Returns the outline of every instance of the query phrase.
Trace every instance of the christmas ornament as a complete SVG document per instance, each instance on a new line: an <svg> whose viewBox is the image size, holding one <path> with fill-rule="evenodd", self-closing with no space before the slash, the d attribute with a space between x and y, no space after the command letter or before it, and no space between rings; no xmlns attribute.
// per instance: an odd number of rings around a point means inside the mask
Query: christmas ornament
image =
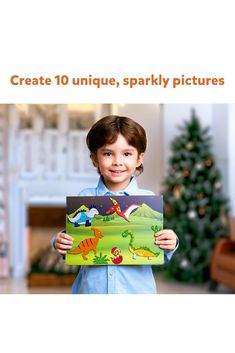
<svg viewBox="0 0 235 353"><path fill-rule="evenodd" d="M220 218L221 223L225 226L227 226L227 218L224 212L225 211L221 211Z"/></svg>
<svg viewBox="0 0 235 353"><path fill-rule="evenodd" d="M204 216L206 212L206 208L204 207L199 207L198 212L200 216Z"/></svg>
<svg viewBox="0 0 235 353"><path fill-rule="evenodd" d="M188 218L190 219L194 219L196 217L196 213L195 210L190 210L188 213Z"/></svg>
<svg viewBox="0 0 235 353"><path fill-rule="evenodd" d="M201 192L196 195L196 196L198 200L202 200L204 198L204 194Z"/></svg>
<svg viewBox="0 0 235 353"><path fill-rule="evenodd" d="M184 169L183 171L183 175L184 177L188 177L190 175L190 171L188 169Z"/></svg>
<svg viewBox="0 0 235 353"><path fill-rule="evenodd" d="M219 181L217 181L214 186L216 190L220 190L222 186L221 182Z"/></svg>
<svg viewBox="0 0 235 353"><path fill-rule="evenodd" d="M203 166L203 163L199 162L197 164L196 162L195 168L198 170L202 170Z"/></svg>
<svg viewBox="0 0 235 353"><path fill-rule="evenodd" d="M178 180L182 175L181 172L176 172L175 176Z"/></svg>
<svg viewBox="0 0 235 353"><path fill-rule="evenodd" d="M180 267L184 269L187 268L189 263L187 259L182 259L180 263Z"/></svg>
<svg viewBox="0 0 235 353"><path fill-rule="evenodd" d="M192 150L194 146L192 142L191 141L186 144L186 149L188 150Z"/></svg>
<svg viewBox="0 0 235 353"><path fill-rule="evenodd" d="M173 210L173 209L172 205L168 203L168 204L165 205L165 215L168 217L172 216Z"/></svg>
<svg viewBox="0 0 235 353"><path fill-rule="evenodd" d="M205 165L209 168L212 167L213 163L214 162L210 159L208 159L205 161Z"/></svg>
<svg viewBox="0 0 235 353"><path fill-rule="evenodd" d="M177 199L177 200L181 198L182 190L182 188L181 187L177 185L177 186L174 187L173 192L175 199Z"/></svg>

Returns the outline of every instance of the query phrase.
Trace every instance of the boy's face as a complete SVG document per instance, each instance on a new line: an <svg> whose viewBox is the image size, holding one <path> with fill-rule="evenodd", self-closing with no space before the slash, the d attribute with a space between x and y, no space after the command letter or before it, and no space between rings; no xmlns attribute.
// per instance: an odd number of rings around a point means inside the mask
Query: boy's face
<svg viewBox="0 0 235 353"><path fill-rule="evenodd" d="M141 165L143 160L144 152L139 155L137 149L129 144L123 135L119 134L117 140L112 144L103 146L98 149L96 153L91 156L94 164L99 170L104 179L105 184L108 189L113 192L117 192L125 189L128 185L132 176L133 176L137 167Z"/></svg>

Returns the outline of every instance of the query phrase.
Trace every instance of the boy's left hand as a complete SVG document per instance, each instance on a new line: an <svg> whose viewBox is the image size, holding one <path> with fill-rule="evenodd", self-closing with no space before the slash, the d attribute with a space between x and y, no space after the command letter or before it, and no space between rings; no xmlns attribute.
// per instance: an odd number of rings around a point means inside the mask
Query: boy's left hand
<svg viewBox="0 0 235 353"><path fill-rule="evenodd" d="M155 234L155 244L157 244L161 249L166 250L174 250L176 246L177 242L177 237L173 230L169 229L164 229L156 233Z"/></svg>

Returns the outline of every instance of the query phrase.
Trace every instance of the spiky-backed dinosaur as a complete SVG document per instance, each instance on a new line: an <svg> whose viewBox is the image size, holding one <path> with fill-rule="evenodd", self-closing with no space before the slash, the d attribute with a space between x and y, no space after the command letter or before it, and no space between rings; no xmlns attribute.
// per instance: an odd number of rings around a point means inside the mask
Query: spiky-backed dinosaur
<svg viewBox="0 0 235 353"><path fill-rule="evenodd" d="M92 249L93 251L96 255L96 248L99 241L103 236L103 234L99 229L95 228L91 228L91 229L94 233L95 238L87 238L80 242L74 250L67 252L70 254L82 254L82 256L84 260L88 260L87 256L86 256Z"/></svg>
<svg viewBox="0 0 235 353"><path fill-rule="evenodd" d="M130 240L128 248L129 250L133 255L133 259L136 259L136 256L146 257L150 260L153 257L158 257L160 254L160 252L155 252L148 247L149 246L144 245L137 247L134 246L134 235L130 231L126 230L122 233L122 237L127 237L128 235L130 236Z"/></svg>

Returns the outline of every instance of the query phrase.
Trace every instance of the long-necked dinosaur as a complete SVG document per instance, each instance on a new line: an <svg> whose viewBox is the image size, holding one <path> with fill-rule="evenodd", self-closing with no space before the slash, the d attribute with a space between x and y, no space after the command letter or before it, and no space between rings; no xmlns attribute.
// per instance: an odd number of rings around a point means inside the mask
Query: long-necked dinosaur
<svg viewBox="0 0 235 353"><path fill-rule="evenodd" d="M79 227L81 223L82 224L85 224L86 227L91 226L91 221L93 220L94 216L99 214L99 211L94 207L87 211L79 211L74 214L73 217L67 217L70 222L74 224L75 227Z"/></svg>
<svg viewBox="0 0 235 353"><path fill-rule="evenodd" d="M126 230L122 233L122 237L125 237L130 236L130 240L128 248L129 250L133 255L133 259L136 259L136 256L146 257L150 260L153 257L157 257L161 254L160 253L159 251L154 252L156 251L151 250L148 246L144 245L136 247L134 245L134 235L130 231Z"/></svg>

